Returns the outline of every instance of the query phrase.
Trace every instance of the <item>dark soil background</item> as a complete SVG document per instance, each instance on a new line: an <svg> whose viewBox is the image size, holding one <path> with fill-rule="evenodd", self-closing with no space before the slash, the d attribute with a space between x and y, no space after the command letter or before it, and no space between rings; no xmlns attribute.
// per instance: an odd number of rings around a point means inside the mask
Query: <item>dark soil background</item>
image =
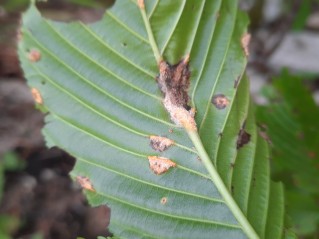
<svg viewBox="0 0 319 239"><path fill-rule="evenodd" d="M24 166L21 170L4 170L4 190L0 206L0 215L16 222L5 229L14 238L33 238L34 234L40 232L43 238L66 239L72 239L80 236L88 239L111 235L107 230L111 210L105 206L91 208L88 204L80 186L73 182L68 175L75 163L75 159L60 149L56 148L47 149L41 132L44 115L36 110L30 90L27 86L18 60L16 49L18 28L21 14L17 12L6 12L0 7L0 44L0 158L4 157L8 152L13 153ZM52 2L44 6L46 14L65 20L80 18L89 21L95 20L103 14L104 9L94 10L66 4L60 1Z"/></svg>

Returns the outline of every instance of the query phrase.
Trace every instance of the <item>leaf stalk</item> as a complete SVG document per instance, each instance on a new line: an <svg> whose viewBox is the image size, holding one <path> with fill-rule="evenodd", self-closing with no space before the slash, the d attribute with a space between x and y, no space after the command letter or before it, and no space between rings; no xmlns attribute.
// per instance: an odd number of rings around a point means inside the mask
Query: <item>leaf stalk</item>
<svg viewBox="0 0 319 239"><path fill-rule="evenodd" d="M178 118L178 120L184 128L196 149L199 157L200 157L212 180L222 197L224 198L225 202L235 217L242 227L243 230L249 239L259 239L259 237L254 229L233 198L231 194L225 185L219 174L214 166L203 145L197 130L196 123L193 116L187 111L183 108L179 107L174 107L171 104L169 107L165 106L166 110L170 109L173 113L174 117ZM161 68L160 63L162 63L163 59L158 49L151 27L149 20L146 15L145 6L144 0L137 0L137 4L140 9L142 16L147 32L151 47L153 51L156 60L158 64L159 68ZM189 60L189 55L184 59L187 63ZM169 112L171 116L172 116L172 112Z"/></svg>
<svg viewBox="0 0 319 239"><path fill-rule="evenodd" d="M235 201L219 175L217 171L209 157L206 151L198 134L197 130L186 130L196 149L199 156L205 167L209 173L213 182L221 195L237 220L241 225L243 230L250 239L259 239L259 237Z"/></svg>

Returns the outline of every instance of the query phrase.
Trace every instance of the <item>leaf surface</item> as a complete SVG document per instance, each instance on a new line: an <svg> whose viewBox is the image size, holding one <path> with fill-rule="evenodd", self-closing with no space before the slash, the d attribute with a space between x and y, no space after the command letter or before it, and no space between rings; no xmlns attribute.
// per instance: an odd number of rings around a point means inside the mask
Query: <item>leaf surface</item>
<svg viewBox="0 0 319 239"><path fill-rule="evenodd" d="M72 174L75 178L79 176L89 178L94 190L86 192L91 205L105 204L111 207L110 231L121 238L254 238L245 232L241 221L237 220L225 198L221 196L184 129L176 126L171 120L162 103L162 95L155 81L158 69L139 9L134 1L118 0L100 22L88 25L77 22L69 24L55 22L44 19L33 5L24 15L22 31L23 39L19 46L20 59L30 86L39 90L43 103L41 107L48 111L44 133L48 146L60 146L78 159ZM191 82L189 93L192 106L196 108L196 120L202 143L229 192L260 238L282 238L284 211L282 185L270 183L269 172L269 153L265 140L258 134L250 104L248 80L243 76L246 60L241 44L241 38L246 30L247 17L237 10L237 3L231 0L219 1L190 0L168 1L155 1L147 0L146 12L160 52L169 63L175 64L190 52ZM163 174L157 176L149 167L148 156L160 156L172 160L176 165ZM155 151L150 145L150 135L167 137L176 143L162 152ZM226 100L226 106L220 110L211 101L219 96ZM41 58L30 60L30 52L39 52ZM238 136L241 132L246 140ZM239 139L242 145L238 147Z"/></svg>

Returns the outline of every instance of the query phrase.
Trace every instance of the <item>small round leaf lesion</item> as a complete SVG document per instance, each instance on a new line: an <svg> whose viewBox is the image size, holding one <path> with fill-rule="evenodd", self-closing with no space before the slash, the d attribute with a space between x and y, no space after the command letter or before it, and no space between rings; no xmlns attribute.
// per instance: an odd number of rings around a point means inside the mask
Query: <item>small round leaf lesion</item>
<svg viewBox="0 0 319 239"><path fill-rule="evenodd" d="M225 95L221 94L217 94L213 96L212 101L211 101L214 106L218 109L224 109L229 105L229 101Z"/></svg>

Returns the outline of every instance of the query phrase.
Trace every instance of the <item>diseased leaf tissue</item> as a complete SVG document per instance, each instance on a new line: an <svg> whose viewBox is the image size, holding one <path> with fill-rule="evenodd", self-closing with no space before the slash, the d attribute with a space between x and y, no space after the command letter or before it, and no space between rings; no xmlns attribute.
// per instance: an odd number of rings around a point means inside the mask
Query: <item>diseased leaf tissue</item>
<svg viewBox="0 0 319 239"><path fill-rule="evenodd" d="M164 95L164 105L166 109L169 113L173 122L178 126L182 126L188 129L196 131L197 130L196 123L194 119L194 112L188 104L189 101L188 90L190 83L189 58L189 55L188 55L176 65L171 65L163 60L159 64L159 69L160 73L157 79L158 84L160 89Z"/></svg>

